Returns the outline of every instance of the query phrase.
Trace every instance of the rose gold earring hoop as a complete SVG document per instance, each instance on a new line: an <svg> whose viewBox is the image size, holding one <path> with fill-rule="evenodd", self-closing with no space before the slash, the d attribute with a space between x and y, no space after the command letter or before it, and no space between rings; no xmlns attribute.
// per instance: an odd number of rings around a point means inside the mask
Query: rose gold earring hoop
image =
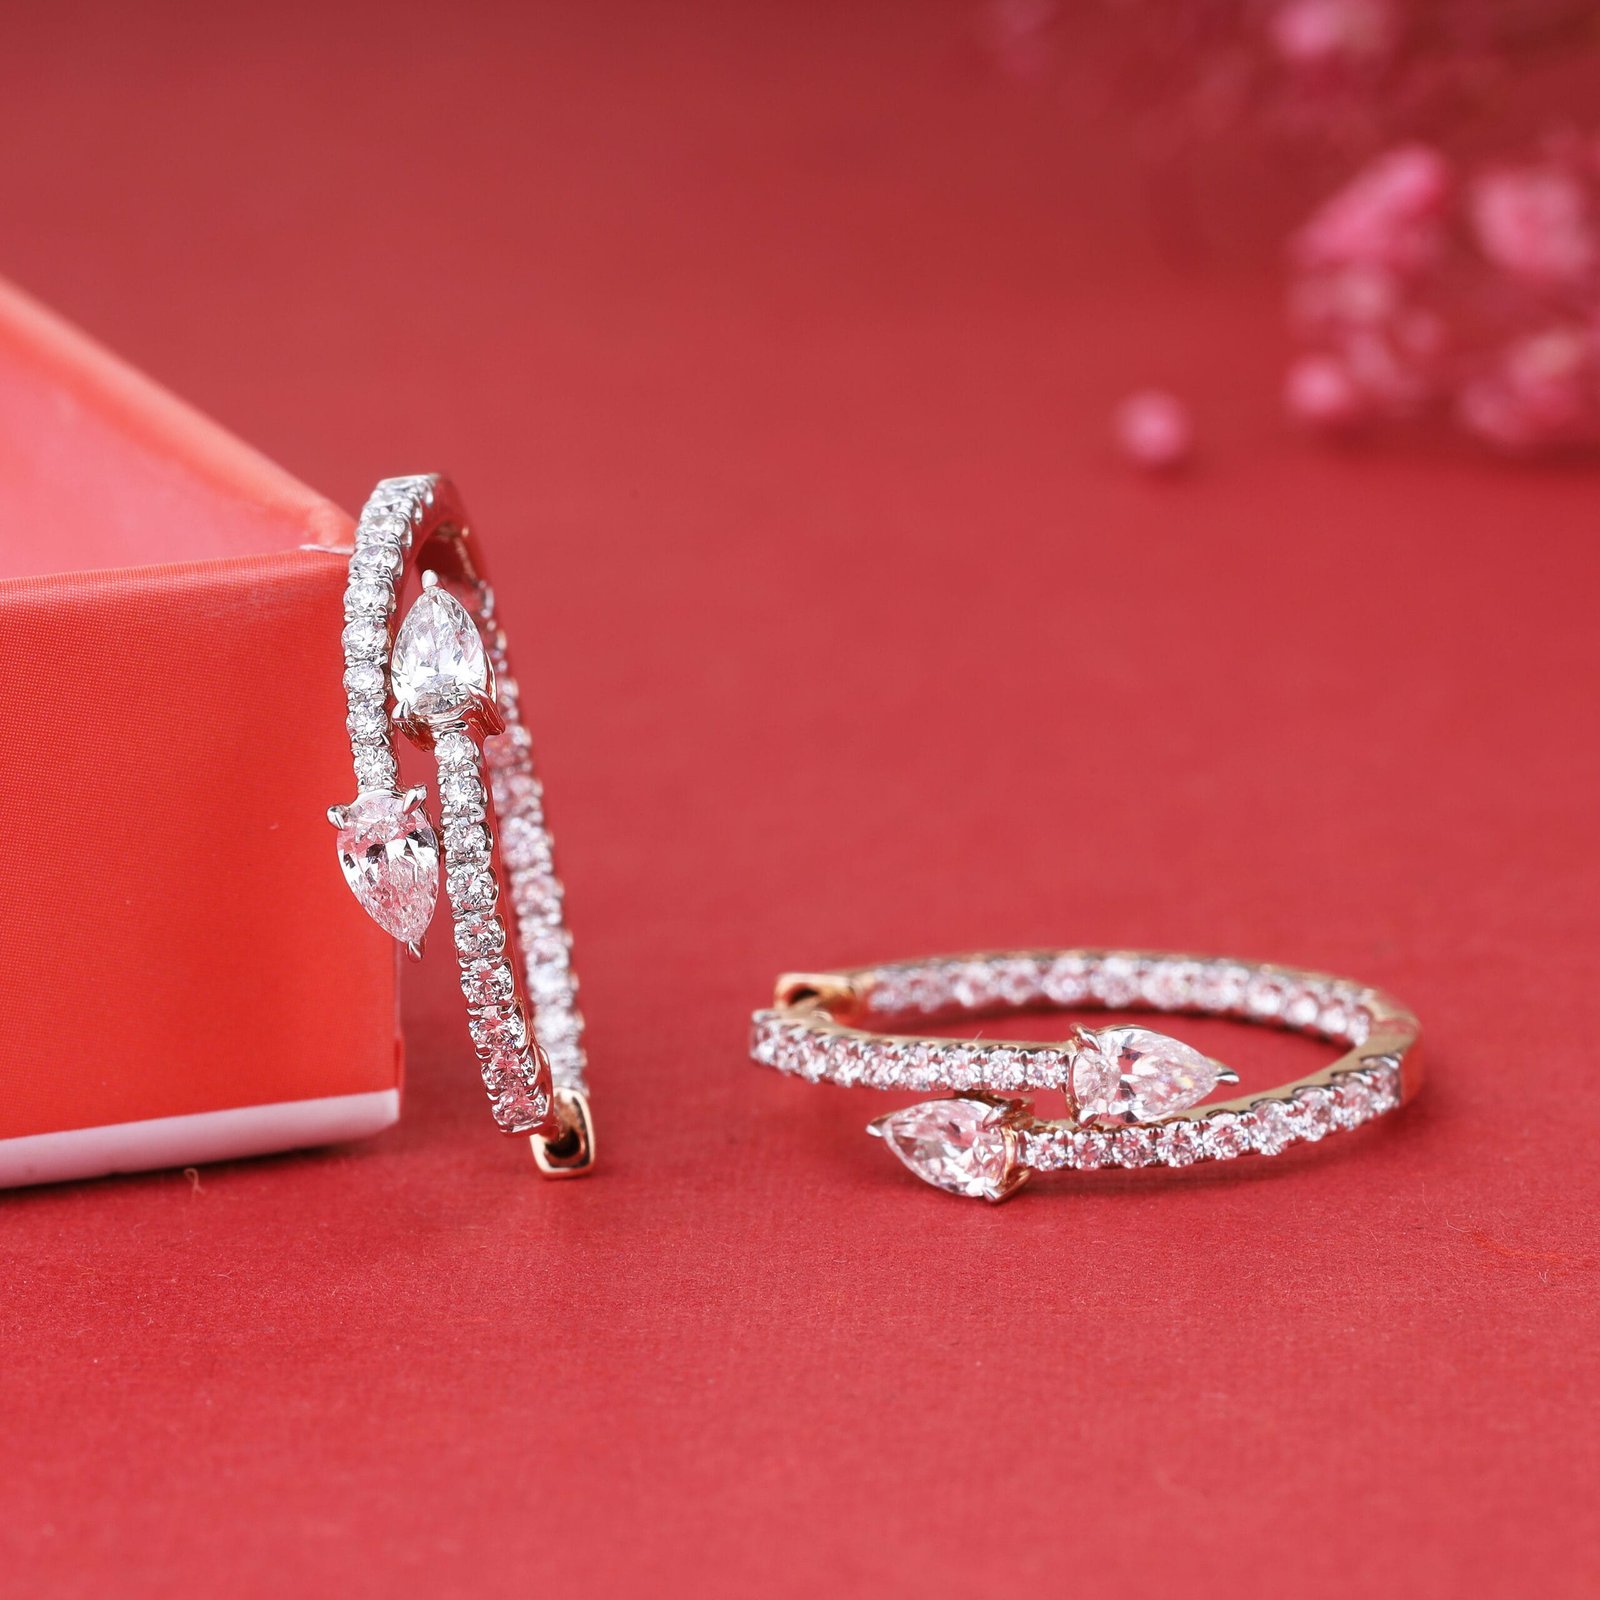
<svg viewBox="0 0 1600 1600"><path fill-rule="evenodd" d="M870 1127L913 1173L952 1193L1000 1201L1037 1172L1191 1165L1280 1152L1370 1122L1409 1102L1421 1084L1417 1019L1397 1001L1356 981L1275 965L1162 953L1068 950L983 953L833 972L785 975L771 1007L753 1018L752 1058L808 1081L950 1095L881 1117ZM1201 1106L1217 1086L1238 1083L1237 1074L1177 1039L1142 1027L1079 1028L1065 1042L969 1041L889 1031L924 1021L949 1021L1050 1007L1128 1009L1237 1018L1303 1032L1344 1045L1345 1053L1317 1072L1264 1093ZM1040 1117L1018 1091L1059 1090L1068 1102L1066 1118Z"/></svg>
<svg viewBox="0 0 1600 1600"><path fill-rule="evenodd" d="M581 1017L543 800L492 591L454 486L439 476L385 479L360 513L345 599L343 640L347 722L358 792L353 802L331 808L341 869L361 907L416 957L435 910L442 866L471 1037L496 1123L507 1134L530 1136L535 1163L546 1177L586 1174L595 1161ZM427 814L425 787L400 790L393 741L396 727L437 759L440 819L437 832ZM393 626L398 590L413 572L422 588L396 633Z"/></svg>

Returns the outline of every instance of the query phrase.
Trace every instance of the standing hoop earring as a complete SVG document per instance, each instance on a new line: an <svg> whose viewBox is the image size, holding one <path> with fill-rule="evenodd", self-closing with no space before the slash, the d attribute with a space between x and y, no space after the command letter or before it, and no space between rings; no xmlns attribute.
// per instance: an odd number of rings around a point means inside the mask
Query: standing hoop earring
<svg viewBox="0 0 1600 1600"><path fill-rule="evenodd" d="M496 1124L507 1134L530 1136L536 1166L547 1177L571 1177L592 1170L595 1145L587 1093L583 1030L551 841L502 629L477 545L452 484L440 476L416 476L380 482L360 515L345 597L343 641L347 723L358 792L354 802L330 808L341 869L358 903L417 959L437 903L441 864L472 1039ZM438 762L439 830L428 817L425 786L400 790L393 741L395 727ZM392 623L400 587L414 571L422 588L396 633Z"/></svg>

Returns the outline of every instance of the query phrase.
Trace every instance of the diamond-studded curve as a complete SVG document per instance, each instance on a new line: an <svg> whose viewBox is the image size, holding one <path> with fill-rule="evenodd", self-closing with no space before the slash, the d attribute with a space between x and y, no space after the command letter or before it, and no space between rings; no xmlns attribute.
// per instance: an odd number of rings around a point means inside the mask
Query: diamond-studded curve
<svg viewBox="0 0 1600 1600"><path fill-rule="evenodd" d="M447 890L452 886L453 928L469 1006L481 1000L500 1010L523 1002L503 999L504 979L484 976L483 961L499 957L508 945L508 917L520 937L509 941L521 956L521 989L531 998L533 1035L547 1058L554 1087L583 1092L587 1065L570 950L530 738L522 723L505 634L488 584L469 580L467 604L483 638L507 730L481 750L468 734L443 734L438 741L439 789ZM386 480L374 491L359 517L345 598L343 681L347 698L347 724L358 791L399 791L390 715L389 669L397 591L411 549L430 522L440 479L419 476ZM485 1083L497 1121L509 1132L526 1132L543 1122L551 1109L535 1059L526 1045L481 1053ZM520 845L498 863L505 881L495 888L494 830L514 833ZM515 1029L500 1035L515 1042Z"/></svg>
<svg viewBox="0 0 1600 1600"><path fill-rule="evenodd" d="M1205 1108L1134 1130L1081 1128L1069 1123L1039 1121L1020 1138L1021 1162L1038 1170L1151 1165L1182 1166L1252 1154L1268 1155L1367 1123L1401 1104L1400 1064L1415 1033L1414 1019L1375 990L1343 979L1234 961L1118 952L1036 952L909 963L849 973L869 1022L956 1018L1038 1006L1130 1005L1134 1008L1234 1016L1336 1040L1355 1049L1312 1083L1291 1085L1255 1098L1245 1109ZM754 1060L811 1080L916 1092L1007 1092L1069 1088L1071 1051L1058 1045L888 1036L837 1024L825 1010L756 1012L750 1049ZM1387 1054L1362 1059L1358 1048L1379 1029L1398 1030L1404 1042Z"/></svg>

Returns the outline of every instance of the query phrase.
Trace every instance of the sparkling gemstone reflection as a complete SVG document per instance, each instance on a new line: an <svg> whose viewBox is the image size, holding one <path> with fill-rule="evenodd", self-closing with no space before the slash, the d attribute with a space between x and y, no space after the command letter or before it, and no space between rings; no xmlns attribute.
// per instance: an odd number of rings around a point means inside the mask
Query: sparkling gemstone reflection
<svg viewBox="0 0 1600 1600"><path fill-rule="evenodd" d="M921 1104L879 1119L871 1127L907 1167L926 1182L952 1193L991 1200L1003 1199L1020 1181L1013 1154L1014 1140L1007 1127L1011 1106L977 1099L953 1098Z"/></svg>
<svg viewBox="0 0 1600 1600"><path fill-rule="evenodd" d="M1193 1047L1152 1030L1136 1027L1118 1027L1084 1033L1073 1063L1072 1083L1078 1118L1082 1122L1145 1122L1167 1117L1198 1104L1216 1088L1222 1068Z"/></svg>
<svg viewBox="0 0 1600 1600"><path fill-rule="evenodd" d="M398 629L389 675L398 717L446 720L460 715L488 690L489 667L481 636L470 614L454 597L438 587L423 591Z"/></svg>
<svg viewBox="0 0 1600 1600"><path fill-rule="evenodd" d="M384 792L364 793L343 810L343 818L336 840L342 873L359 903L392 937L409 944L420 940L431 921L438 893L439 855L437 837L422 808L408 809L404 797Z"/></svg>

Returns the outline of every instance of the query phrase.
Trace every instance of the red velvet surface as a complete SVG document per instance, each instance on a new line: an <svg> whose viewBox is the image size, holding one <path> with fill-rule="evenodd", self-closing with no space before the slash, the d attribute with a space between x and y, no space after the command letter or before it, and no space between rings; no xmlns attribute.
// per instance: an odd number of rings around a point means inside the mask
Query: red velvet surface
<svg viewBox="0 0 1600 1600"><path fill-rule="evenodd" d="M1595 477L1504 468L1429 447L1326 454L1280 433L1270 191L1216 200L1218 253L1165 255L1108 137L1085 140L1059 97L982 71L966 8L596 6L276 13L58 7L9 23L0 128L5 270L316 485L352 507L379 474L442 465L463 485L494 563L551 794L590 1019L603 1170L586 1185L542 1186L488 1126L444 949L409 977L406 1121L365 1147L5 1198L0 1562L14 1594L686 1595L1588 1595L1596 1589L1596 996ZM1348 971L1414 1004L1428 1032L1430 1087L1391 1128L1253 1170L1046 1184L992 1211L923 1189L858 1130L883 1101L782 1081L743 1062L745 1015L781 968L992 944L1083 941L1220 949ZM1151 378L1193 399L1208 452L1188 482L1137 481L1102 443L1109 405ZM1238 1054L1268 1064L1291 1045L1241 1034Z"/></svg>

